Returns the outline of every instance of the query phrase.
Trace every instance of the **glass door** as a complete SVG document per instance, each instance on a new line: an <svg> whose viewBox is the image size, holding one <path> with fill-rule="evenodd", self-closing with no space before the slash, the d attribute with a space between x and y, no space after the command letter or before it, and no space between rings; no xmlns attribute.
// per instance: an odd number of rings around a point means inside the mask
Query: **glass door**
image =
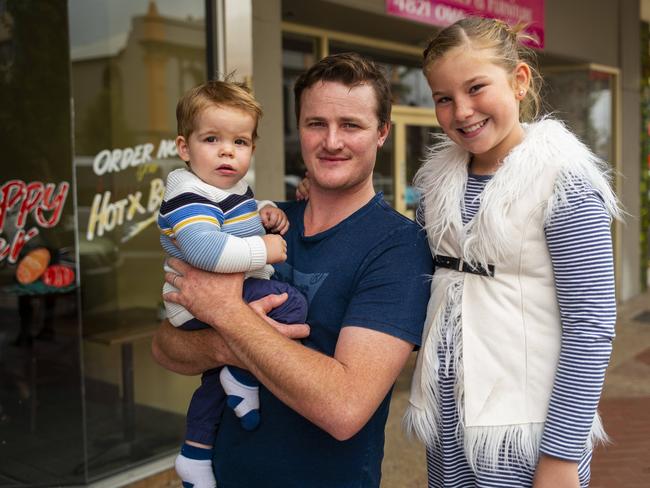
<svg viewBox="0 0 650 488"><path fill-rule="evenodd" d="M393 175L393 192L392 199L387 199L396 210L410 218L414 218L419 197L412 184L414 176L424 160L426 153L426 148L434 142L433 134L441 132L436 119L433 110L411 107L396 106L393 110L393 120L392 135L394 142L391 146L386 145L383 151L392 150Z"/></svg>

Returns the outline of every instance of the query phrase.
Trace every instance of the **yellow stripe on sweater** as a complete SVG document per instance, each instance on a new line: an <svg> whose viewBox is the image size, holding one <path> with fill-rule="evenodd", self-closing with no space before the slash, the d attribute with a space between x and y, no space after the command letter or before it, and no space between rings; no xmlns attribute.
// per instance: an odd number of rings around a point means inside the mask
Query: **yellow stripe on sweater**
<svg viewBox="0 0 650 488"><path fill-rule="evenodd" d="M202 215L200 216L192 217L184 220L176 224L173 228L174 233L178 233L181 229L188 225L199 222L206 222L220 227L219 221L216 218Z"/></svg>
<svg viewBox="0 0 650 488"><path fill-rule="evenodd" d="M224 221L224 225L229 224L231 224L245 220L248 220L255 217L258 213L257 211L253 211L239 216L228 219Z"/></svg>

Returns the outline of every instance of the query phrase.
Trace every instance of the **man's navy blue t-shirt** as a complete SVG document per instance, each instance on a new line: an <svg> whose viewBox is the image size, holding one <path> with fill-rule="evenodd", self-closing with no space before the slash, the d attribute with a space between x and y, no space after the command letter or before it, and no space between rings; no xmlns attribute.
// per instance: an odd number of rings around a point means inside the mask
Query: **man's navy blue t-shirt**
<svg viewBox="0 0 650 488"><path fill-rule="evenodd" d="M309 305L307 321L311 328L310 336L303 340L304 345L333 357L341 326L356 326L376 330L419 345L429 296L429 278L434 267L424 233L418 226L389 207L379 193L370 202L336 226L314 236L305 237L303 223L305 204L297 201L281 205L292 225L287 234L288 260L276 266L274 278L290 283L307 297ZM218 488L262 488L267 487L326 488L379 487L385 428L391 392L386 397L370 420L357 434L347 441L338 441L287 407L261 385L260 390L261 423L257 431L245 432L230 409L226 409L219 429L215 449L214 465Z"/></svg>

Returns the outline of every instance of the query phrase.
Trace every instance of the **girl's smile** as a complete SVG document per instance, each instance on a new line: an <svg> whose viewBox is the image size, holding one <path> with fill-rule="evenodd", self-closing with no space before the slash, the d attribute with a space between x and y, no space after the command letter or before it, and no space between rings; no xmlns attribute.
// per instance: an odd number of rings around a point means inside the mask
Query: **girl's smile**
<svg viewBox="0 0 650 488"><path fill-rule="evenodd" d="M484 120L472 125L457 129L466 137L474 137L479 134L481 130L487 123L489 119L484 119Z"/></svg>

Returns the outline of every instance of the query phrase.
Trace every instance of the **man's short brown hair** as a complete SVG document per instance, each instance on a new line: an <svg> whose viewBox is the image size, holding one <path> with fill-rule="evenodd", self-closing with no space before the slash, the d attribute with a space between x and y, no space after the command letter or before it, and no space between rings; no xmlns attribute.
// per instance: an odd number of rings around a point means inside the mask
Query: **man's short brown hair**
<svg viewBox="0 0 650 488"><path fill-rule="evenodd" d="M299 122L301 106L301 97L304 91L318 82L337 82L347 86L352 87L368 83L373 89L377 100L376 112L380 127L390 123L392 105L390 84L384 70L372 61L356 53L350 52L327 56L315 64L300 76L296 81L294 88L296 118Z"/></svg>
<svg viewBox="0 0 650 488"><path fill-rule="evenodd" d="M187 91L179 100L176 107L177 129L178 135L188 139L195 128L196 119L200 112L209 106L220 106L239 109L251 115L256 120L252 136L254 141L257 137L257 128L259 121L263 114L261 106L255 99L250 90L245 84L229 81L211 80Z"/></svg>

